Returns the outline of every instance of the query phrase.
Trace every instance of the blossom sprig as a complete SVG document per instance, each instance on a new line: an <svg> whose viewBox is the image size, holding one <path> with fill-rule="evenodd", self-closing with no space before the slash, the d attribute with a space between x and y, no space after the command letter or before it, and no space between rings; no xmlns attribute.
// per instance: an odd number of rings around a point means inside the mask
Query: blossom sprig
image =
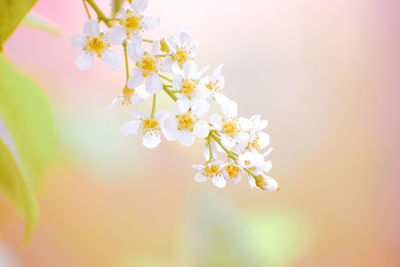
<svg viewBox="0 0 400 267"><path fill-rule="evenodd" d="M273 165L266 158L272 150L269 136L264 130L268 124L266 120L262 120L260 115L255 115L248 118L238 116L238 104L224 94L225 79L222 74L223 63L209 73L209 65L199 71L195 61L198 46L185 26L177 25L171 35L154 40L144 39L145 32L156 28L160 22L158 18L146 16L145 10L148 6L148 0L131 0L130 6L122 7L117 15L110 19L103 13L93 0L83 0L89 20L83 26L83 35L74 35L71 39L72 46L83 51L76 59L76 66L82 70L88 69L97 56L111 69L118 69L124 60L125 64L126 79L120 95L113 100L108 110L118 104L129 105L137 105L152 98L152 109L148 114L138 110L131 111L134 119L123 124L120 129L122 135L141 135L143 145L148 148L156 148L162 141L162 136L169 141L177 140L183 146L192 146L197 138L204 141L203 154L206 162L199 164L191 166L197 170L195 181L200 182L211 181L216 187L223 188L228 183L236 184L247 176L250 187L270 191L280 190L276 181L267 175ZM157 96L163 90L172 100L170 110L157 110ZM122 47L125 58L121 60L113 49L116 45ZM209 108L214 102L220 109L219 113L209 114ZM89 5L97 15L97 20L90 18ZM104 31L100 30L101 21L106 26ZM151 44L150 48L143 43Z"/></svg>

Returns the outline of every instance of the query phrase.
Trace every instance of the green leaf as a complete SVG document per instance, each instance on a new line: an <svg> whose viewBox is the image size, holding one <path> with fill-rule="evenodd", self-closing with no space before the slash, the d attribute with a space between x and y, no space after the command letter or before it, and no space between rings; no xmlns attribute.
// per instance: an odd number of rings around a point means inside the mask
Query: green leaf
<svg viewBox="0 0 400 267"><path fill-rule="evenodd" d="M52 112L49 103L35 82L28 76L20 72L14 68L5 60L4 56L0 54L0 115L8 131L12 138L21 162L21 166L29 175L34 182L38 183L44 167L50 159L54 150L55 138L55 130Z"/></svg>
<svg viewBox="0 0 400 267"><path fill-rule="evenodd" d="M15 30L21 21L38 0L0 0L0 51L1 51L4 43L8 38Z"/></svg>
<svg viewBox="0 0 400 267"><path fill-rule="evenodd" d="M116 17L114 16L118 13L122 6L124 2L124 0L113 0L112 7L112 17Z"/></svg>
<svg viewBox="0 0 400 267"><path fill-rule="evenodd" d="M26 227L25 234L25 241L28 240L37 222L38 212L36 200L35 200L32 188L28 180L21 172L12 154L4 142L0 138L0 190L18 210L24 214Z"/></svg>
<svg viewBox="0 0 400 267"><path fill-rule="evenodd" d="M21 25L40 30L52 35L61 36L62 34L60 29L53 21L38 14L33 12L30 12L23 20L21 24Z"/></svg>

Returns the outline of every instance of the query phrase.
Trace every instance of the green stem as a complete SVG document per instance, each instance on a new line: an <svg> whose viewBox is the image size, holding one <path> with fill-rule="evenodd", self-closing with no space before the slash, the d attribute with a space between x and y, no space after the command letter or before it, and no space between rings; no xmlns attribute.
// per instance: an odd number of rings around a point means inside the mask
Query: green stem
<svg viewBox="0 0 400 267"><path fill-rule="evenodd" d="M173 81L165 76L160 74L157 75L162 78L171 83L173 83Z"/></svg>
<svg viewBox="0 0 400 267"><path fill-rule="evenodd" d="M153 94L153 101L151 114L151 118L154 118L154 115L156 107L156 94Z"/></svg>
<svg viewBox="0 0 400 267"><path fill-rule="evenodd" d="M210 136L208 136L207 139L207 141L209 149L209 160L210 162L213 158L212 148L211 147Z"/></svg>
<svg viewBox="0 0 400 267"><path fill-rule="evenodd" d="M128 61L127 48L127 44L126 39L123 44L124 49L125 61L126 77L126 83L128 82L129 76L129 66Z"/></svg>
<svg viewBox="0 0 400 267"><path fill-rule="evenodd" d="M146 39L142 39L143 42L153 43L153 41L151 40Z"/></svg>
<svg viewBox="0 0 400 267"><path fill-rule="evenodd" d="M91 16L87 5L85 0L82 0L87 14L88 18L91 19Z"/></svg>
<svg viewBox="0 0 400 267"><path fill-rule="evenodd" d="M96 13L97 14L99 19L102 20L110 29L113 26L111 22L107 17L97 5L94 1L95 0L85 0L93 9Z"/></svg>
<svg viewBox="0 0 400 267"><path fill-rule="evenodd" d="M177 97L172 91L168 89L167 85L163 84L163 90L175 101L177 101Z"/></svg>

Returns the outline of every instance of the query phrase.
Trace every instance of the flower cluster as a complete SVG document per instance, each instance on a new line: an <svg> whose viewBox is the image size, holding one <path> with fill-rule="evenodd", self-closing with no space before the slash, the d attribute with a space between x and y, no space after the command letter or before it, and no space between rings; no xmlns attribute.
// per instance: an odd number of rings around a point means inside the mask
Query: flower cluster
<svg viewBox="0 0 400 267"><path fill-rule="evenodd" d="M197 46L191 35L185 27L178 25L170 36L154 40L143 39L144 32L156 28L160 22L158 18L144 16L143 14L148 4L147 0L132 0L129 8L122 8L113 20L105 17L93 0L83 0L89 4L97 14L97 20L90 19L83 25L83 35L76 35L71 38L72 46L83 51L76 59L76 65L80 70L87 70L92 64L95 57L101 58L104 63L113 70L121 66L122 61L112 47L122 46L125 57L126 81L120 96L114 99L108 110L118 104L138 104L151 98L153 102L152 110L147 114L137 110L131 111L134 119L122 125L120 131L125 136L133 134L141 136L143 145L148 148L156 148L161 142L162 136L169 141L177 140L182 146L192 146L197 138L203 140L205 163L193 166L196 171L195 180L199 182L210 181L219 188L224 188L227 182L236 184L247 175L250 186L270 191L279 191L277 182L267 175L272 166L270 161L264 158L271 152L269 135L263 131L268 125L258 114L248 118L238 116L238 108L236 103L224 94L225 80L221 73L223 65L219 65L211 72L208 66L199 70L194 60L197 53ZM171 110L156 110L157 96L163 90L172 100ZM209 114L209 107L214 103L219 107L220 113ZM109 28L104 32L100 31L99 22L103 22Z"/></svg>

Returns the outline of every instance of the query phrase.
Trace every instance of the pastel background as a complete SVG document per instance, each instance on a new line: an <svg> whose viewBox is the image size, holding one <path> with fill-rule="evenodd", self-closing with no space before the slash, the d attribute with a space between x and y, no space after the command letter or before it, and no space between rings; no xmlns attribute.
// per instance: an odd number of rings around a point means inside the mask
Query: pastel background
<svg viewBox="0 0 400 267"><path fill-rule="evenodd" d="M260 114L269 121L268 129L274 150L270 157L273 163L271 176L278 180L281 190L276 193L251 190L247 182L220 190L209 183L195 184L191 165L203 161L200 142L191 148L185 148L174 142L164 142L155 150L144 149L137 137L121 137L118 126L131 118L129 112L133 107L118 107L106 114L105 110L124 85L124 68L111 72L100 60L88 71L78 71L73 64L79 52L69 45L70 36L81 31L86 15L81 1L63 1L39 0L33 11L53 20L63 31L63 37L51 36L36 30L20 27L5 46L5 53L18 67L31 75L39 83L52 105L56 122L59 146L53 160L46 169L44 185L39 193L40 221L29 245L21 245L24 223L5 199L0 196L0 266L122 266L300 266L400 266L400 178L400 103L400 60L400 2L395 0L269 0L265 1L249 0L151 0L145 14L161 17L160 28L147 34L148 38L169 35L176 24L185 24L199 44L197 63L201 66L225 63L226 94L238 102L240 115ZM96 1L105 10L109 10L109 1ZM170 99L164 97L160 106L167 107ZM150 109L150 103L140 106L146 110Z"/></svg>

